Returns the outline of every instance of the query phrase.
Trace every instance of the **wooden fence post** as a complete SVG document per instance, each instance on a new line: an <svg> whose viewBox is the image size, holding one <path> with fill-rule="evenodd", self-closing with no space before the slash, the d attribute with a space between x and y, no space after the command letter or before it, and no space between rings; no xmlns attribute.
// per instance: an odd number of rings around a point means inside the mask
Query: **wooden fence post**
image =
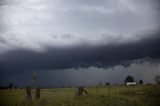
<svg viewBox="0 0 160 106"><path fill-rule="evenodd" d="M35 89L32 89L28 87L27 87L26 91L27 95L27 100L31 100L36 99L36 100L40 99L40 89L39 88L34 90Z"/></svg>
<svg viewBox="0 0 160 106"><path fill-rule="evenodd" d="M81 89L84 87L78 87L78 90L77 95L80 96L83 94L83 90Z"/></svg>
<svg viewBox="0 0 160 106"><path fill-rule="evenodd" d="M26 91L27 93L27 100L31 100L31 88L27 87Z"/></svg>
<svg viewBox="0 0 160 106"><path fill-rule="evenodd" d="M40 89L38 88L36 89L35 98L36 100L40 99Z"/></svg>

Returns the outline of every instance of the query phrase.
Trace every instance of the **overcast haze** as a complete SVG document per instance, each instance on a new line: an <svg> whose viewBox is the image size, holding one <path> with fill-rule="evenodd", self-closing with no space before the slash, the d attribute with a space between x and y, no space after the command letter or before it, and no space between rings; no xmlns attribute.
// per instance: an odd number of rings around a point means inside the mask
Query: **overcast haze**
<svg viewBox="0 0 160 106"><path fill-rule="evenodd" d="M155 75L160 74L160 33L159 29L160 29L159 15L160 4L159 0L0 0L0 84L6 84L12 82L18 85L24 86L28 85L33 70L37 75L37 82L38 86L58 86L81 85L94 85L99 83L99 81L106 82L108 81L112 83L123 83L124 78L128 75L133 75L137 81L141 79L148 83L153 83L153 79Z"/></svg>

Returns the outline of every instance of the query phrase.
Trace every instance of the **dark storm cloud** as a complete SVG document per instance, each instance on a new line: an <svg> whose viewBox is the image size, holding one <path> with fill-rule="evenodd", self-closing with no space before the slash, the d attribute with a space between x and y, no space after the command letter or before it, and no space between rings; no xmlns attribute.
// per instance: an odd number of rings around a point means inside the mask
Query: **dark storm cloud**
<svg viewBox="0 0 160 106"><path fill-rule="evenodd" d="M105 68L110 66L119 65L128 65L134 60L140 59L149 58L155 61L160 59L160 37L158 33L157 36L152 36L136 42L131 42L119 44L115 44L94 46L81 45L81 46L65 48L54 48L48 47L48 49L44 52L36 52L28 50L21 49L15 50L5 53L0 56L0 64L1 76L4 75L15 73L19 73L23 72L27 70L45 70L64 69L82 67L88 67L92 66Z"/></svg>
<svg viewBox="0 0 160 106"><path fill-rule="evenodd" d="M154 31L160 29L159 16L160 4L160 0L0 0L0 83L8 83L12 82L19 83L22 85L27 84L33 71L37 71L39 80L39 85L64 85L68 85L71 81L73 84L98 83L100 80L113 82L123 80L128 74L132 75L137 79L141 79L143 75L146 82L152 82L153 76L159 74L160 63L159 65L160 55L160 32ZM105 75L102 71L110 70ZM151 62L158 64L158 65L153 66ZM112 77L116 75L116 78Z"/></svg>

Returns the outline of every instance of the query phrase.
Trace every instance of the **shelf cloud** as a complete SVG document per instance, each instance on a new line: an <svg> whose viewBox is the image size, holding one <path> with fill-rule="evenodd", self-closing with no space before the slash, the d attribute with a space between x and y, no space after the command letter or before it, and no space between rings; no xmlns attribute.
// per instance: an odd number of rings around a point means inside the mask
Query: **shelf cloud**
<svg viewBox="0 0 160 106"><path fill-rule="evenodd" d="M41 52L38 52L26 49L18 49L7 52L1 55L0 61L1 63L1 70L5 72L12 72L16 71L20 72L22 71L35 69L33 70L39 70L44 69L42 70L61 69L75 68L82 67L90 67L92 66L99 67L103 68L110 67L117 65L121 65L126 66L128 65L135 60L141 59L150 58L150 60L154 59L158 61L160 58L160 36L158 35L155 37L151 37L135 42L124 43L120 44L116 44L97 46L86 46L85 44L80 46L67 48L53 48L48 46L45 51Z"/></svg>

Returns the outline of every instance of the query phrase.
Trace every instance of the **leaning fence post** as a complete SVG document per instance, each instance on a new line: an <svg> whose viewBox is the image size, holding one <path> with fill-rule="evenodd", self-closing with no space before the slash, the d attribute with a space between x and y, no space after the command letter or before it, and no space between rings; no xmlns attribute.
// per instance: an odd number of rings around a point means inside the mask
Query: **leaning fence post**
<svg viewBox="0 0 160 106"><path fill-rule="evenodd" d="M83 93L84 91L87 95L88 93L84 88L83 90L83 86L80 87L78 87L78 89L77 96L81 96Z"/></svg>

